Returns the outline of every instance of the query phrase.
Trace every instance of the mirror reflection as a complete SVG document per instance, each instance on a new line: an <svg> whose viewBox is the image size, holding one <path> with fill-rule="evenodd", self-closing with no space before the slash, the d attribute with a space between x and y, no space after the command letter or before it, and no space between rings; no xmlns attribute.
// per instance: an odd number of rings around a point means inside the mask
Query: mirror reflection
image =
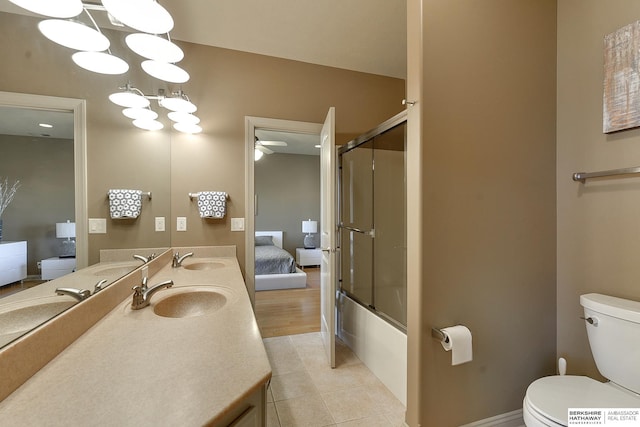
<svg viewBox="0 0 640 427"><path fill-rule="evenodd" d="M86 264L86 251L84 261L76 262L76 239L80 240L85 252L87 247L86 227L84 233L78 234L76 228L77 208L86 204L82 191L78 191L78 183L83 178L76 173L86 165L78 160L77 151L82 151L74 139L74 110L30 108L24 105L12 106L4 95L0 101L0 167L1 197L13 196L10 203L5 203L0 218L3 225L0 237L0 348L103 288L143 264L142 259L135 259L129 252L126 259L115 257L106 250L106 260L101 257L88 268L82 269ZM80 229L87 221L86 213L79 218ZM155 181L168 188L168 181L158 180L156 174ZM151 252L142 251L140 258L150 257ZM108 241L96 249L114 245ZM105 213L109 213L105 191ZM161 253L165 248L156 250Z"/></svg>

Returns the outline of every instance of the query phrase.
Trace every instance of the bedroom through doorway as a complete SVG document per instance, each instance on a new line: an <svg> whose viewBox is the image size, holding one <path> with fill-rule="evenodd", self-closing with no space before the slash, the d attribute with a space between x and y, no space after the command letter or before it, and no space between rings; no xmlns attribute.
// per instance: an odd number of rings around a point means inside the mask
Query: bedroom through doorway
<svg viewBox="0 0 640 427"><path fill-rule="evenodd" d="M254 305L257 322L263 338L320 331L320 267L313 264L313 254L319 250L320 194L320 124L274 120L268 123L257 124L253 132L254 148L253 175L254 213L252 230L246 229L252 235L251 248L247 237L247 252L253 249L254 261ZM317 232L310 235L303 232L303 222L309 227L309 220L317 226Z"/></svg>

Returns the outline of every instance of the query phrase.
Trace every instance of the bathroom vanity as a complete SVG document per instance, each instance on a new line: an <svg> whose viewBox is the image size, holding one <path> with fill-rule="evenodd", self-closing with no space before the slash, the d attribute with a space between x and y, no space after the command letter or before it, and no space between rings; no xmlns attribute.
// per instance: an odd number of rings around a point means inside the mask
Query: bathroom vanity
<svg viewBox="0 0 640 427"><path fill-rule="evenodd" d="M78 304L41 328L19 339L0 351L0 370L20 354L28 360L29 339L78 310L88 310L82 316L99 307L111 306L108 312L2 401L0 407L3 422L13 425L84 425L153 426L159 425L264 426L266 421L266 388L271 376L271 370L233 247L175 248L122 278L89 299ZM148 275L148 287L171 280L172 287L156 291L145 308L132 310L132 287L140 285L146 270ZM184 259L179 268L171 265L173 251L194 252L195 256Z"/></svg>

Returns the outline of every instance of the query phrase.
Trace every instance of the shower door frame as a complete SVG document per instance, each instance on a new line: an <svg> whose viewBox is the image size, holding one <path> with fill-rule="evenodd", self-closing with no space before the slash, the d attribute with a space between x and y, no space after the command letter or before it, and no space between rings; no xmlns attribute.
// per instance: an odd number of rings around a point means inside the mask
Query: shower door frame
<svg viewBox="0 0 640 427"><path fill-rule="evenodd" d="M404 110L376 127L361 135L346 144L339 147L337 151L338 155L340 172L338 175L338 193L337 197L338 225L338 230L345 228L342 224L342 211L343 207L342 198L343 192L342 171L342 155L347 152L357 147L370 141L377 136L403 123L407 123L407 110ZM349 293L342 288L343 279L342 257L341 255L337 264L338 270L338 281L339 287L338 292L350 298L360 305L386 321L401 331L406 333L407 327L400 322L381 311L375 309L375 297L373 306L365 304L353 295ZM338 235L338 244L341 253L344 249L341 231ZM405 160L405 181L406 179L407 169L406 153L407 155L406 137L405 133L405 148L404 152ZM405 188L405 204L406 202L406 186ZM373 282L372 285L372 295L375 295L373 291ZM408 262L405 255L405 263ZM408 286L408 282L405 282L405 286ZM375 229L375 219L373 225ZM406 223L405 225L405 235L406 233Z"/></svg>

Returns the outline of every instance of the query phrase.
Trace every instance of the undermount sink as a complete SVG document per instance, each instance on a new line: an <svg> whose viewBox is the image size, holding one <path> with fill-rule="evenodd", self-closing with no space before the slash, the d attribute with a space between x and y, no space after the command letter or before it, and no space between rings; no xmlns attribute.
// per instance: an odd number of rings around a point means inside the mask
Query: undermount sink
<svg viewBox="0 0 640 427"><path fill-rule="evenodd" d="M207 270L216 269L220 268L225 267L225 264L220 262L208 262L204 261L206 262L196 262L188 264L184 264L183 266L185 269L192 270Z"/></svg>
<svg viewBox="0 0 640 427"><path fill-rule="evenodd" d="M197 287L193 286L188 288L174 288L174 291L168 291L169 295L159 300L154 305L152 301L154 313L159 316L171 318L186 318L207 315L215 312L223 308L229 301L230 294L218 288L206 286ZM155 297L160 298L160 294Z"/></svg>
<svg viewBox="0 0 640 427"><path fill-rule="evenodd" d="M0 335L3 335L27 332L67 309L75 304L75 300L65 299L58 301L53 301L49 299L45 302L36 303L20 307L0 313Z"/></svg>

